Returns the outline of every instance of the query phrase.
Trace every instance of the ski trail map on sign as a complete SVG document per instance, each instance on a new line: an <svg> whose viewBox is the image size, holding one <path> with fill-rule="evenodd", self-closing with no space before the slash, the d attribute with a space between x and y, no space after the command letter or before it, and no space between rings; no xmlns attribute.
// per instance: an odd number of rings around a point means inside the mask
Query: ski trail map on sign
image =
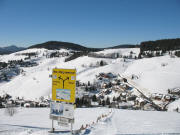
<svg viewBox="0 0 180 135"><path fill-rule="evenodd" d="M75 96L76 80L76 69L53 69L52 78L52 100L56 101L60 101L65 102L74 103L75 101Z"/></svg>

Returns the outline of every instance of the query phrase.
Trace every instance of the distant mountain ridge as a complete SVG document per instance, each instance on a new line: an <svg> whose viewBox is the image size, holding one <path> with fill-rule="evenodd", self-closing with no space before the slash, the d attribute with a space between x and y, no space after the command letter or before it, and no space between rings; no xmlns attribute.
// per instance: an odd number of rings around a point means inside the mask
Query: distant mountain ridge
<svg viewBox="0 0 180 135"><path fill-rule="evenodd" d="M137 45L133 45L127 44L110 47L104 48L93 48L85 47L81 45L73 43L68 42L56 41L50 41L43 43L34 45L29 47L30 48L43 48L51 50L58 49L70 49L78 51L100 51L104 49L110 49L125 48L135 48L139 46Z"/></svg>
<svg viewBox="0 0 180 135"><path fill-rule="evenodd" d="M44 48L50 50L61 49L65 49L77 51L87 52L91 52L100 51L106 49L110 49L127 48L140 48L141 52L146 51L164 50L175 50L180 49L180 38L175 38L177 39L164 39L153 41L145 41L140 43L140 45L124 44L110 47L102 48L94 48L86 47L82 45L77 44L68 42L56 41L50 41L38 44L33 45L27 48L17 47L13 45L14 46L4 47L0 47L0 54L7 54L19 51L26 49L37 48Z"/></svg>
<svg viewBox="0 0 180 135"><path fill-rule="evenodd" d="M123 45L119 45L111 47L105 48L106 49L112 49L125 48L139 48L139 45L125 44L121 44Z"/></svg>
<svg viewBox="0 0 180 135"><path fill-rule="evenodd" d="M8 54L12 53L26 49L22 47L18 47L14 45L10 45L12 46L4 47L0 47L0 55L4 54Z"/></svg>
<svg viewBox="0 0 180 135"><path fill-rule="evenodd" d="M77 51L99 51L102 49L96 48L91 48L85 47L81 45L73 43L68 42L56 41L50 41L43 43L34 45L29 47L28 49L33 48L44 48L49 50L62 49L71 49Z"/></svg>

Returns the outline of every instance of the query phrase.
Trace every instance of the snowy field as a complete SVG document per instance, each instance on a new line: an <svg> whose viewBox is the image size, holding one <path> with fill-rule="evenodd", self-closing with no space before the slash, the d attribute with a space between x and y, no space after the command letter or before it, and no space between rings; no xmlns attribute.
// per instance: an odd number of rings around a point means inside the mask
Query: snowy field
<svg viewBox="0 0 180 135"><path fill-rule="evenodd" d="M130 65L128 67L124 73L122 74L126 76L130 76L133 74L137 76L138 76L139 79L132 80L136 83L142 87L148 89L152 93L160 93L167 94L167 90L170 89L178 87L180 87L180 58L171 58L171 57L167 55L167 56L156 57L150 58L146 58L138 60L132 61L134 62Z"/></svg>
<svg viewBox="0 0 180 135"><path fill-rule="evenodd" d="M116 110L115 108L114 112L110 118L105 121L99 123L96 127L92 128L92 133L89 134L92 135L112 135L131 134L175 134L180 134L180 115L179 113L161 112L153 111L155 112L147 111L120 110Z"/></svg>
<svg viewBox="0 0 180 135"><path fill-rule="evenodd" d="M180 114L173 112L140 111L124 110L120 110L114 109L109 117L103 120L102 120L80 133L82 135L111 135L132 134L164 134L180 134ZM50 135L49 131L51 127L51 121L49 118L49 108L24 108L22 109L18 109L18 112L12 117L8 116L4 114L4 109L0 109L0 135ZM76 130L80 128L82 124L89 124L96 120L99 115L106 114L111 110L107 108L80 108L75 110L75 122L73 130ZM70 127L59 127L56 123L55 128L60 132L54 133L57 134L69 135L69 131Z"/></svg>
<svg viewBox="0 0 180 135"><path fill-rule="evenodd" d="M31 134L28 132L32 132L33 135L35 135L39 133L39 131L42 135L44 134L46 135L51 128L51 124L52 122L49 118L50 109L48 108L21 108L23 109L18 109L16 114L12 117L11 117L6 114L5 113L5 109L0 109L0 135L23 135L27 135ZM92 109L88 108L83 108L79 109L79 108L75 110L75 121L73 129L75 130L79 129L82 125L91 124L91 123L96 121L99 116L103 114L107 114L109 111L109 109L107 108L96 108ZM57 122L54 122L55 126L55 129L59 131L69 131L70 129L70 127L61 127L57 125Z"/></svg>

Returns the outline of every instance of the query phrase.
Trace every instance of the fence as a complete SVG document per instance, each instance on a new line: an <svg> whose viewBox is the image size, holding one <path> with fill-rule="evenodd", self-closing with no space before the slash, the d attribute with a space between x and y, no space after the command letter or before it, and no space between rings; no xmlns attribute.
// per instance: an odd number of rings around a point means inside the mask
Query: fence
<svg viewBox="0 0 180 135"><path fill-rule="evenodd" d="M96 121L94 121L91 123L87 124L83 124L80 128L81 129L76 130L76 133L74 134L79 134L84 131L84 133L87 129L92 127L96 125L99 121L107 119L112 113L112 109L106 114L102 114L98 117L97 117Z"/></svg>

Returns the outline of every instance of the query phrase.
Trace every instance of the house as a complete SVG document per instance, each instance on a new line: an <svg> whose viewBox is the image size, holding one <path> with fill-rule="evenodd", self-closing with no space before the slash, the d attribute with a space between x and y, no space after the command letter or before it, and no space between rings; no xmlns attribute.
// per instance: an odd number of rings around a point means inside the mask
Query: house
<svg viewBox="0 0 180 135"><path fill-rule="evenodd" d="M119 95L121 96L121 100L125 102L126 102L126 98L127 94L126 92L123 92Z"/></svg>
<svg viewBox="0 0 180 135"><path fill-rule="evenodd" d="M106 77L110 79L114 78L115 76L110 72L106 74Z"/></svg>
<svg viewBox="0 0 180 135"><path fill-rule="evenodd" d="M129 95L127 98L128 101L135 101L137 97L136 95Z"/></svg>
<svg viewBox="0 0 180 135"><path fill-rule="evenodd" d="M126 78L123 78L123 82L128 82Z"/></svg>
<svg viewBox="0 0 180 135"><path fill-rule="evenodd" d="M151 98L157 100L161 100L163 98L163 94L156 93L152 93L154 94L151 94Z"/></svg>
<svg viewBox="0 0 180 135"><path fill-rule="evenodd" d="M3 102L5 102L3 98L0 96L0 108L5 108L5 103Z"/></svg>
<svg viewBox="0 0 180 135"><path fill-rule="evenodd" d="M170 101L171 99L171 95L168 95L168 94L164 96L164 100L166 101Z"/></svg>
<svg viewBox="0 0 180 135"><path fill-rule="evenodd" d="M92 100L91 105L94 107L98 107L99 105L99 103L97 102L93 102Z"/></svg>
<svg viewBox="0 0 180 135"><path fill-rule="evenodd" d="M108 95L113 91L109 89L105 91L105 95Z"/></svg>
<svg viewBox="0 0 180 135"><path fill-rule="evenodd" d="M118 108L123 109L132 109L134 104L133 102L123 102L118 104Z"/></svg>
<svg viewBox="0 0 180 135"><path fill-rule="evenodd" d="M174 100L172 101L179 99L179 96L177 95L171 95L171 100Z"/></svg>
<svg viewBox="0 0 180 135"><path fill-rule="evenodd" d="M134 100L135 105L141 108L147 103L147 101L140 97L137 97L135 101Z"/></svg>
<svg viewBox="0 0 180 135"><path fill-rule="evenodd" d="M173 94L180 95L180 88L173 88L175 89L168 90L169 95L170 94Z"/></svg>
<svg viewBox="0 0 180 135"><path fill-rule="evenodd" d="M16 106L20 106L20 107L24 106L25 102L23 99L16 99L15 102Z"/></svg>
<svg viewBox="0 0 180 135"><path fill-rule="evenodd" d="M117 85L117 80L114 79L111 81L112 85Z"/></svg>
<svg viewBox="0 0 180 135"><path fill-rule="evenodd" d="M43 103L39 103L39 107L48 107L50 105L47 103L41 102Z"/></svg>
<svg viewBox="0 0 180 135"><path fill-rule="evenodd" d="M128 89L129 88L128 85L124 84L121 84L119 87L120 89L124 91Z"/></svg>

